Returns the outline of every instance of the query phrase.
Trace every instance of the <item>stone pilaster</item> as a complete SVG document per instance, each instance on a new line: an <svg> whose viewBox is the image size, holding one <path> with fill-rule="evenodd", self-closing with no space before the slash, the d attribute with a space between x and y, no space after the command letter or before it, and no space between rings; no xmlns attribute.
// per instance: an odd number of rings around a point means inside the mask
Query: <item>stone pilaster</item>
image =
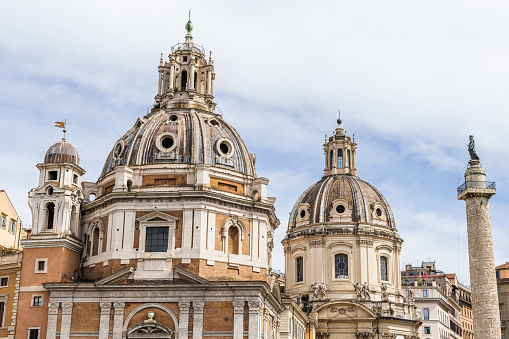
<svg viewBox="0 0 509 339"><path fill-rule="evenodd" d="M260 337L260 321L261 313L260 315L262 308L260 307L262 303L258 300L254 301L248 301L249 315L248 334L248 338L251 339L259 339Z"/></svg>
<svg viewBox="0 0 509 339"><path fill-rule="evenodd" d="M124 315L125 303L123 302L114 302L113 305L114 309L113 328L113 339L122 339L123 335L123 325Z"/></svg>
<svg viewBox="0 0 509 339"><path fill-rule="evenodd" d="M243 339L243 321L244 311L245 301L243 300L235 300L234 302L233 300L234 314L234 332L233 339Z"/></svg>
<svg viewBox="0 0 509 339"><path fill-rule="evenodd" d="M189 312L190 302L180 302L178 303L179 311L179 329L178 327L179 338L188 338L188 332Z"/></svg>
<svg viewBox="0 0 509 339"><path fill-rule="evenodd" d="M62 302L62 314L61 325L60 338L63 339L69 339L70 335L71 321L73 305L73 302Z"/></svg>
<svg viewBox="0 0 509 339"><path fill-rule="evenodd" d="M50 301L49 303L48 301L48 316L47 331L46 338L48 339L52 339L56 338L56 331L58 318L59 302L54 302Z"/></svg>
<svg viewBox="0 0 509 339"><path fill-rule="evenodd" d="M111 308L111 302L101 302L100 305L100 316L99 335L99 339L108 339L109 333L110 318Z"/></svg>
<svg viewBox="0 0 509 339"><path fill-rule="evenodd" d="M203 323L203 318L204 302L202 301L193 301L193 339L202 339Z"/></svg>
<svg viewBox="0 0 509 339"><path fill-rule="evenodd" d="M477 160L470 160L469 167L465 173L465 183L464 188L458 195L458 199L465 200L466 206L470 275L472 298L472 306L475 334L475 338L490 339L500 339L501 335L495 266L491 225L489 205L488 201L495 193L494 187L488 188L486 184L486 174Z"/></svg>

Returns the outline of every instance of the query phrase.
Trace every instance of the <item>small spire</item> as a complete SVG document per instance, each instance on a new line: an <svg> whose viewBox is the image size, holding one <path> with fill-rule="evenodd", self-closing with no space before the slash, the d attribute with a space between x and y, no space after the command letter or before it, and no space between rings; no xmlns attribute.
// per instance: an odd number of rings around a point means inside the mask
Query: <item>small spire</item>
<svg viewBox="0 0 509 339"><path fill-rule="evenodd" d="M186 37L186 43L191 43L193 38L191 34L192 29L193 31L193 26L191 20L190 21L191 10L189 10L189 19L185 26L185 28L187 32Z"/></svg>
<svg viewBox="0 0 509 339"><path fill-rule="evenodd" d="M327 134L325 134L325 142L327 142Z"/></svg>
<svg viewBox="0 0 509 339"><path fill-rule="evenodd" d="M160 62L160 66L163 66L163 53L161 53Z"/></svg>
<svg viewBox="0 0 509 339"><path fill-rule="evenodd" d="M342 122L341 117L341 113L339 109L338 111L339 117L337 121L338 125L339 128Z"/></svg>

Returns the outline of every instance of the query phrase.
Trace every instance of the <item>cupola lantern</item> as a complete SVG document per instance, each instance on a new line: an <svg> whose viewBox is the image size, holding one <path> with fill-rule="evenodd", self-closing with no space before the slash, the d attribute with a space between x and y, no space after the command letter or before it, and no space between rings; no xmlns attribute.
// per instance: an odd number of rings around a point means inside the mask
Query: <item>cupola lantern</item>
<svg viewBox="0 0 509 339"><path fill-rule="evenodd" d="M325 139L324 147L325 163L324 175L347 174L356 176L357 174L355 163L356 144L354 139L346 135L346 131L341 126L342 121L340 115L337 121L338 125L331 137Z"/></svg>

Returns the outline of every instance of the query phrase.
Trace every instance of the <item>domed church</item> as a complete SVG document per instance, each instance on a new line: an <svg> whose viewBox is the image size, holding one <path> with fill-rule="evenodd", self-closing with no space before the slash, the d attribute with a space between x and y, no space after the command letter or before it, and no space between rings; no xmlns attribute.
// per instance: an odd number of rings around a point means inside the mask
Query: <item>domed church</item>
<svg viewBox="0 0 509 339"><path fill-rule="evenodd" d="M402 295L400 272L400 255L402 240L398 234L390 206L382 194L372 185L358 178L355 159L357 146L354 139L346 135L341 125L342 121L338 119L338 126L331 137L326 138L324 146L325 166L323 178L308 188L298 199L290 215L288 227L283 243L285 254L286 292L290 297L298 298L309 294L309 300L300 300L310 312L309 319L315 328L316 338L346 338L350 339L385 338L418 338L418 331L421 321L415 309L413 295Z"/></svg>
<svg viewBox="0 0 509 339"><path fill-rule="evenodd" d="M96 182L83 182L78 151L65 139L50 146L43 163L36 165L40 172L38 186L29 192L33 229L30 237L22 242L24 250L20 282L16 336L33 339L46 338L278 338L279 316L283 310L278 282L271 272L273 234L279 224L274 208L275 199L267 196L268 179L257 176L255 158L236 131L216 110L214 99L214 63L201 46L194 43L191 33L193 27L190 20L186 26L185 42L173 46L167 60L161 58L158 68L158 88L152 112L133 121L133 126L115 143L106 159L101 175Z"/></svg>

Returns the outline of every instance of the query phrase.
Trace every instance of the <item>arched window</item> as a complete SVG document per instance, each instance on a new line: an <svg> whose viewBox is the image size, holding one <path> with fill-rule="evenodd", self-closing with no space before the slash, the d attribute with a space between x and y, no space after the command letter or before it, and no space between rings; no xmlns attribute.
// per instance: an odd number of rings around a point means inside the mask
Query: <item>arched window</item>
<svg viewBox="0 0 509 339"><path fill-rule="evenodd" d="M198 88L197 81L197 72L195 72L194 75L194 79L193 86L195 90Z"/></svg>
<svg viewBox="0 0 509 339"><path fill-rule="evenodd" d="M347 168L351 168L350 150L347 150L346 166Z"/></svg>
<svg viewBox="0 0 509 339"><path fill-rule="evenodd" d="M47 214L47 229L53 229L54 227L54 213L55 207L54 203L49 203L47 206L46 210Z"/></svg>
<svg viewBox="0 0 509 339"><path fill-rule="evenodd" d="M303 280L303 257L300 257L296 258L296 282L302 282Z"/></svg>
<svg viewBox="0 0 509 339"><path fill-rule="evenodd" d="M130 192L132 191L132 187L133 183L131 180L128 180L127 183L127 191Z"/></svg>
<svg viewBox="0 0 509 339"><path fill-rule="evenodd" d="M380 259L380 272L381 280L384 281L388 281L388 261L387 257L383 256L381 256Z"/></svg>
<svg viewBox="0 0 509 339"><path fill-rule="evenodd" d="M94 256L98 254L99 248L99 229L100 228L96 227L93 232L92 238L93 242L92 249L92 256Z"/></svg>
<svg viewBox="0 0 509 339"><path fill-rule="evenodd" d="M187 71L183 70L181 74L181 91L186 91L187 89Z"/></svg>
<svg viewBox="0 0 509 339"><path fill-rule="evenodd" d="M343 168L343 151L342 149L338 149L337 152L337 157L338 159L337 164L337 168Z"/></svg>
<svg viewBox="0 0 509 339"><path fill-rule="evenodd" d="M228 253L231 254L239 254L239 231L237 227L235 226L230 226L228 230Z"/></svg>
<svg viewBox="0 0 509 339"><path fill-rule="evenodd" d="M330 169L332 169L334 164L334 152L332 149L330 152L329 163L331 164L329 165Z"/></svg>
<svg viewBox="0 0 509 339"><path fill-rule="evenodd" d="M345 254L336 254L335 257L335 278L338 279L348 279L348 256Z"/></svg>

